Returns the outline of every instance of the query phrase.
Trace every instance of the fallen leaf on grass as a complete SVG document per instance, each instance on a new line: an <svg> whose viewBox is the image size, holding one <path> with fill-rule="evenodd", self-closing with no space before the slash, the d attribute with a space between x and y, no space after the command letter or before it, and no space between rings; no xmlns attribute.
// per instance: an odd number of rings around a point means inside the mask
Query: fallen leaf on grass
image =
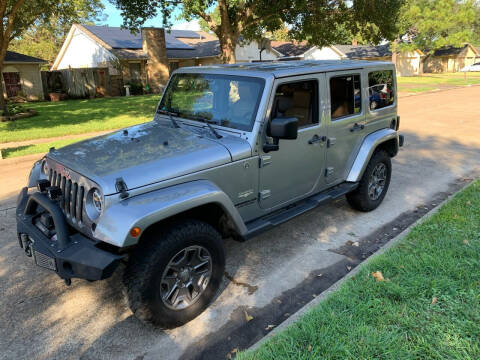
<svg viewBox="0 0 480 360"><path fill-rule="evenodd" d="M437 297L433 297L431 303L432 305L437 303L438 299Z"/></svg>
<svg viewBox="0 0 480 360"><path fill-rule="evenodd" d="M312 349L312 346L310 345L308 345L307 350L309 353Z"/></svg>
<svg viewBox="0 0 480 360"><path fill-rule="evenodd" d="M470 242L466 239L464 239L463 242L463 244L468 245L469 243Z"/></svg>
<svg viewBox="0 0 480 360"><path fill-rule="evenodd" d="M471 205L471 201L469 199L466 203L466 205Z"/></svg>
<svg viewBox="0 0 480 360"><path fill-rule="evenodd" d="M266 329L267 331L272 329L276 326L272 324L268 325L265 327L265 331Z"/></svg>
<svg viewBox="0 0 480 360"><path fill-rule="evenodd" d="M253 318L253 316L249 315L245 309L244 311L245 317L247 322L251 321Z"/></svg>
<svg viewBox="0 0 480 360"><path fill-rule="evenodd" d="M226 355L226 357L228 360L232 359L232 355L236 354L238 352L238 348L234 348L231 352Z"/></svg>
<svg viewBox="0 0 480 360"><path fill-rule="evenodd" d="M377 281L387 281L383 276L382 272L378 271L374 272L371 273L371 274L376 280Z"/></svg>

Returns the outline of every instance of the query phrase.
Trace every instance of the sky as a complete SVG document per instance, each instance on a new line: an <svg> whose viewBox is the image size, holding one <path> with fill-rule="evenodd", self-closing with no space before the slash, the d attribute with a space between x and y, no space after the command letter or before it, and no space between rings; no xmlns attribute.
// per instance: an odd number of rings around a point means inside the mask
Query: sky
<svg viewBox="0 0 480 360"><path fill-rule="evenodd" d="M107 17L106 21L102 21L102 25L115 26L121 26L123 20L119 10L107 0L102 0L103 5L105 6L104 13ZM174 14L171 20L173 25L172 28L175 29L180 29L199 30L198 21L186 22L183 20L177 20L176 18L177 14ZM161 15L157 15L157 17L148 20L145 24L145 26L153 26L160 27L162 23Z"/></svg>

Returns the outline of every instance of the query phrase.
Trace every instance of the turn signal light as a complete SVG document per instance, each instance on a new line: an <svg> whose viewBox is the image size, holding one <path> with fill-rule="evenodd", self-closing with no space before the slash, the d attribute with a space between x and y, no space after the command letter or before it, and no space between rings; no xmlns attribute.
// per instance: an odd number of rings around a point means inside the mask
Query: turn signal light
<svg viewBox="0 0 480 360"><path fill-rule="evenodd" d="M139 236L141 232L141 229L138 227L133 227L130 231L130 235L135 238Z"/></svg>

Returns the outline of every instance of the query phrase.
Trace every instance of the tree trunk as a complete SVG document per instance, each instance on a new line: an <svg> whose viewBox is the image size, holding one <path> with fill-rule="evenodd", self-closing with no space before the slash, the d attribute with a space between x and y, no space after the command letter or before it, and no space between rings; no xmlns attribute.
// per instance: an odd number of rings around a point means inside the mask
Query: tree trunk
<svg viewBox="0 0 480 360"><path fill-rule="evenodd" d="M392 52L392 61L396 66L397 61L398 43L398 39L397 39L392 42L391 50Z"/></svg>
<svg viewBox="0 0 480 360"><path fill-rule="evenodd" d="M3 57L0 61L0 114L5 116L8 115L7 103L4 95L5 91L4 83L3 78L3 69L4 65L3 62L4 58Z"/></svg>
<svg viewBox="0 0 480 360"><path fill-rule="evenodd" d="M225 34L224 33L222 37L220 40L220 47L222 52L221 56L222 58L222 62L228 64L232 64L236 62L235 51L237 41L235 37L231 37Z"/></svg>
<svg viewBox="0 0 480 360"><path fill-rule="evenodd" d="M218 36L222 53L222 59L223 63L235 63L235 50L238 39L238 26L234 28L228 13L228 5L226 0L218 0L218 4L220 15L220 23Z"/></svg>

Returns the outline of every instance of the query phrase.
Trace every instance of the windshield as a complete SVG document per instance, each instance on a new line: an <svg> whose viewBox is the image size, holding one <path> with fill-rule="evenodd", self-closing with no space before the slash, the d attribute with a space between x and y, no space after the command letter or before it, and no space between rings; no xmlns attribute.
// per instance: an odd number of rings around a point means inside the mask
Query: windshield
<svg viewBox="0 0 480 360"><path fill-rule="evenodd" d="M173 76L166 90L159 107L159 112L168 112L180 117L193 120L203 121L245 131L251 131L264 86L264 80L260 78L210 74L194 74L180 73Z"/></svg>

